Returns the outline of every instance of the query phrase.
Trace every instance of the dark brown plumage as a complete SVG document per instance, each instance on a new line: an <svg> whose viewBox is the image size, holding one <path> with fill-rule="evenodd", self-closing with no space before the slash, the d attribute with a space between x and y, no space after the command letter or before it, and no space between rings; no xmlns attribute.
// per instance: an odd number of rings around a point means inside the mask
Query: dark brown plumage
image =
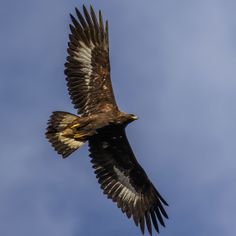
<svg viewBox="0 0 236 236"><path fill-rule="evenodd" d="M109 50L108 39L108 21L104 24L100 10L98 19L92 7L90 7L90 14L83 5L83 9L84 17L77 8L76 13L77 17L71 15L72 25L70 25L71 33L69 37L67 62L65 64L65 71L68 89L71 100L78 112L79 116L64 112L57 111L52 114L49 120L46 135L47 138L57 152L65 158L77 149L88 140L91 160L98 181L107 197L113 200L122 211L128 218L132 217L136 225L139 225L143 234L145 230L145 224L150 235L152 235L152 225L158 233L159 231L159 223L163 226L165 226L163 218L168 218L163 206L167 204L153 185L142 168L137 161L127 139L125 132L125 127L131 122L137 119L135 115L123 113L119 110L114 97L110 76Z"/></svg>
<svg viewBox="0 0 236 236"><path fill-rule="evenodd" d="M69 93L73 104L80 114L88 114L101 112L101 110L106 110L108 107L114 110L118 110L113 93L110 77L109 51L108 38L108 24L107 20L105 30L104 27L101 12L99 12L99 24L92 8L91 9L91 17L90 15L85 7L83 7L85 19L80 12L76 9L76 13L79 21L71 14L71 18L74 25L70 25L71 33L69 36L70 40L68 50L68 54L65 72Z"/></svg>

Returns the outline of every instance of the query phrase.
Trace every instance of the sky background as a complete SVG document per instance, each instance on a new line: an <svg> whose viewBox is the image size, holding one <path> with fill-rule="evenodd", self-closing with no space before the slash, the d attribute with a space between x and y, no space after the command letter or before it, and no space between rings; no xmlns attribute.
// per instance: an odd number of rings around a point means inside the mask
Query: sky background
<svg viewBox="0 0 236 236"><path fill-rule="evenodd" d="M185 235L198 236L220 235L229 236L236 236L236 173L235 169L236 137L236 1L224 0L181 0L117 1L33 0L0 0L0 104L1 110L0 121L0 235L5 236L75 236L92 235L100 236L141 235L138 228L120 212L112 201L106 199L97 183L88 155L87 144L64 161L56 154L44 137L47 120L51 112L55 110L75 112L68 96L63 73L69 29L69 13L74 13L74 7L92 3L96 11L101 8L104 19L109 19L110 31L110 54L112 79L116 98L121 110L139 115L140 119L130 125L127 129L128 136L138 160L144 168L152 181L169 204L167 211L170 218L166 223L167 227L161 230L161 236Z"/></svg>

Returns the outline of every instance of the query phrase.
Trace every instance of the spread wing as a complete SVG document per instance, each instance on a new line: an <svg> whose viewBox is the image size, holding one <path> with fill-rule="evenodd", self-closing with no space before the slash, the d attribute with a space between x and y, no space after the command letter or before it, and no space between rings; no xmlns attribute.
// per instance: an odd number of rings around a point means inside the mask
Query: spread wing
<svg viewBox="0 0 236 236"><path fill-rule="evenodd" d="M117 107L112 89L110 77L109 51L108 32L108 22L104 25L100 10L98 20L92 7L90 7L90 15L84 5L83 7L84 17L77 8L76 11L77 19L71 14L71 19L74 25L70 25L71 33L69 36L68 51L69 55L65 64L65 71L68 89L73 104L80 114L90 114L95 113L104 109L116 109Z"/></svg>
<svg viewBox="0 0 236 236"><path fill-rule="evenodd" d="M95 136L91 137L89 141L91 161L95 170L95 173L99 183L100 183L104 193L115 202L116 202L118 207L129 217L127 218L133 217L135 224L140 226L142 233L144 233L146 225L151 236L152 232L152 224L158 233L159 231L158 224L165 226L163 217L168 218L167 214L162 206L167 204L166 202L161 196L150 181L142 168L137 161L129 144L125 132L124 127L120 126L110 126L99 130Z"/></svg>

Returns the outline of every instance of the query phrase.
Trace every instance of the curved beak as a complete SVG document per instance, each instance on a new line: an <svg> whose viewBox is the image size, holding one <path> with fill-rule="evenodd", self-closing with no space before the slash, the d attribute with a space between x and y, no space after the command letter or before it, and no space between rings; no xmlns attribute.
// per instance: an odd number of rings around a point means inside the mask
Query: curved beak
<svg viewBox="0 0 236 236"><path fill-rule="evenodd" d="M132 115L132 119L135 120L139 119L139 117L134 115L133 117Z"/></svg>

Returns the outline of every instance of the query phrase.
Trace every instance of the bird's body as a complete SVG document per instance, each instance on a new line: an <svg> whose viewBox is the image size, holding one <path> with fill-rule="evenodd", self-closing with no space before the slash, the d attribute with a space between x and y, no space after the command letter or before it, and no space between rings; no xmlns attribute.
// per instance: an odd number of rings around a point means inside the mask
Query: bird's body
<svg viewBox="0 0 236 236"><path fill-rule="evenodd" d="M109 49L108 36L108 23L104 24L100 10L98 19L91 6L90 13L83 6L84 16L76 8L77 19L71 15L73 25L70 25L71 33L69 36L70 40L68 44L68 54L67 61L65 65L65 71L68 89L72 102L78 111L78 115L60 111L53 112L49 120L46 135L47 138L57 152L65 158L88 141L91 160L98 181L107 197L112 199L117 205L129 218L133 217L135 224L140 226L140 228L143 233L146 225L150 234L152 234L152 224L158 233L159 231L158 222L164 226L163 216L168 217L162 205L168 205L153 185L143 169L137 161L127 139L125 132L125 127L131 122L138 118L134 115L125 113L120 111L116 103L112 88L110 77Z"/></svg>

